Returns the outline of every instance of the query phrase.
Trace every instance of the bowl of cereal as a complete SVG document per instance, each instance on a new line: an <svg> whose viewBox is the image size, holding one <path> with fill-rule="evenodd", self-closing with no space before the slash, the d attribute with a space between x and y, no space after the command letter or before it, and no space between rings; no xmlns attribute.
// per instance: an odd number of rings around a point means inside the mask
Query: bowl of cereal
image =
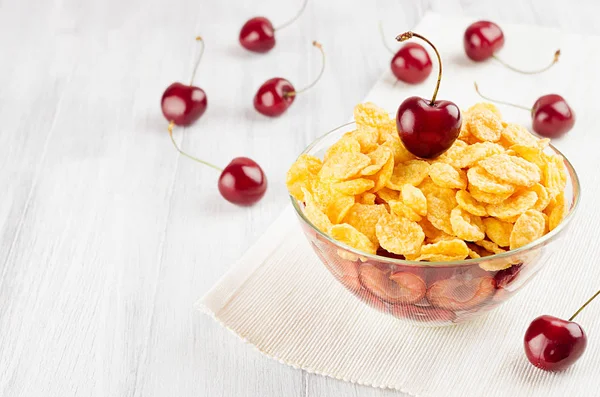
<svg viewBox="0 0 600 397"><path fill-rule="evenodd" d="M436 326L465 322L489 312L507 300L533 278L550 257L558 239L563 236L579 202L580 188L577 175L571 163L547 140L537 138L522 126L502 121L500 113L493 105L480 103L463 112L463 124L459 137L450 149L435 159L418 159L405 149L397 133L394 116L370 103L357 105L354 112L355 120L324 135L309 146L289 169L286 181L291 198L306 237L323 264L343 286L362 301L378 310L414 324Z"/></svg>

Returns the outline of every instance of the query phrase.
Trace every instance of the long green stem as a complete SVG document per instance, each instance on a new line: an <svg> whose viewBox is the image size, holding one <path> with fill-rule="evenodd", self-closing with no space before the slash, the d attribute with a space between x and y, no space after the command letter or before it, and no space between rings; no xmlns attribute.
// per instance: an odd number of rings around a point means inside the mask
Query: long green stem
<svg viewBox="0 0 600 397"><path fill-rule="evenodd" d="M585 302L583 306L582 306L573 314L569 320L569 321L573 321L574 318L590 303L598 296L600 295L600 290L599 290L587 301Z"/></svg>
<svg viewBox="0 0 600 397"><path fill-rule="evenodd" d="M306 91L313 87L321 78L324 72L325 68L326 60L325 53L323 49L321 44L316 41L313 41L313 46L317 48L320 52L322 57L322 62L320 71L318 75L310 84L299 90L295 90L287 93L283 96L289 97L298 95L298 94Z"/></svg>
<svg viewBox="0 0 600 397"><path fill-rule="evenodd" d="M384 46L391 54L395 54L395 52L389 45L386 40L386 37L384 33L383 24L380 20L378 26L379 27L379 31L382 42Z"/></svg>
<svg viewBox="0 0 600 397"><path fill-rule="evenodd" d="M495 99L493 99L483 95L479 90L479 88L477 82L474 82L474 86L477 93L480 97L488 101L496 103L513 107L525 110L531 112L532 109L524 106L511 103Z"/></svg>
<svg viewBox="0 0 600 397"><path fill-rule="evenodd" d="M215 165L200 159L188 154L180 149L173 136L173 130L175 125L174 122L170 122L169 127L168 125L168 130L171 141L176 150L182 155L192 160L202 164L210 167L220 172L223 172L223 169Z"/></svg>
<svg viewBox="0 0 600 397"><path fill-rule="evenodd" d="M511 70L519 73L528 75L541 73L551 68L555 64L559 61L560 53L560 49L555 51L554 57L552 62L548 65L538 70L526 71L519 69L513 66L508 64L497 56L493 54L493 58L504 66Z"/></svg>
<svg viewBox="0 0 600 397"><path fill-rule="evenodd" d="M423 36L419 34L410 31L399 35L396 38L396 40L402 42L407 40L413 37L417 37L426 42L432 47L436 55L438 60L439 68L438 77L436 85L430 104L430 106L433 106L438 93L441 81L442 75L442 63L440 55L437 49L433 44L433 43Z"/></svg>
<svg viewBox="0 0 600 397"><path fill-rule="evenodd" d="M195 77L199 64L204 52L205 45L203 40L201 36L196 36L196 41L200 42L201 46L200 51L198 55L194 66L189 85L192 86L194 82Z"/></svg>

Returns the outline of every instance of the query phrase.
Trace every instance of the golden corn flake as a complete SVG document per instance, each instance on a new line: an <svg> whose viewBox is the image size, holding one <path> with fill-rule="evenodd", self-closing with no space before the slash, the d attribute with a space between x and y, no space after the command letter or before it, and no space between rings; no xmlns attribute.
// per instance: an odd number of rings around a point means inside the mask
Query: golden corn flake
<svg viewBox="0 0 600 397"><path fill-rule="evenodd" d="M500 138L503 127L500 118L493 112L487 109L477 109L475 113L467 120L467 127L470 135L481 141L497 142Z"/></svg>
<svg viewBox="0 0 600 397"><path fill-rule="evenodd" d="M458 206L451 211L450 220L453 232L454 235L462 240L474 242L485 239L484 227L480 217L471 214L463 210Z"/></svg>
<svg viewBox="0 0 600 397"><path fill-rule="evenodd" d="M344 218L343 223L349 224L369 238L370 241L377 245L378 241L375 228L379 218L388 213L383 205L366 205L357 203L353 205Z"/></svg>
<svg viewBox="0 0 600 397"><path fill-rule="evenodd" d="M486 207L487 213L491 216L503 219L504 218L509 218L523 213L534 206L537 201L537 194L533 191L524 190L516 193L501 203L494 205L491 204Z"/></svg>
<svg viewBox="0 0 600 397"><path fill-rule="evenodd" d="M465 242L455 238L451 240L443 240L433 244L427 244L422 246L420 256L416 260L443 261L452 261L465 259L469 254L469 249Z"/></svg>
<svg viewBox="0 0 600 397"><path fill-rule="evenodd" d="M423 231L417 223L404 218L389 214L384 214L379 220L376 226L376 234L381 246L389 252L401 255L409 255L418 253L424 240L425 236Z"/></svg>
<svg viewBox="0 0 600 397"><path fill-rule="evenodd" d="M502 181L494 176L491 175L480 166L474 166L467 171L468 180L470 185L484 192L495 194L502 194L511 193L515 191L514 185Z"/></svg>
<svg viewBox="0 0 600 397"><path fill-rule="evenodd" d="M481 160L478 164L491 175L507 183L528 187L540 181L540 170L538 166L523 159L515 156L510 156L506 154L497 154Z"/></svg>
<svg viewBox="0 0 600 397"><path fill-rule="evenodd" d="M333 156L342 153L360 153L361 146L356 138L350 137L343 137L332 145L326 152L324 156L324 161L326 161Z"/></svg>
<svg viewBox="0 0 600 397"><path fill-rule="evenodd" d="M371 189L375 186L375 182L369 179L363 178L356 179L340 182L334 183L333 186L336 190L346 195L358 195L366 192Z"/></svg>
<svg viewBox="0 0 600 397"><path fill-rule="evenodd" d="M429 163L422 160L410 160L403 163L396 165L393 170L393 173L390 180L387 185L389 188L400 191L403 184L410 184L414 186L418 185L428 176L429 168Z"/></svg>
<svg viewBox="0 0 600 397"><path fill-rule="evenodd" d="M455 196L458 206L471 214L478 216L486 216L487 212L485 208L485 205L477 201L473 197L468 191L464 190L457 191Z"/></svg>
<svg viewBox="0 0 600 397"><path fill-rule="evenodd" d="M502 247L508 247L510 244L510 237L513 227L512 223L502 221L492 217L489 217L482 220L485 227L485 232L488 238L499 246Z"/></svg>
<svg viewBox="0 0 600 397"><path fill-rule="evenodd" d="M463 170L458 170L446 163L442 163L434 162L429 168L429 175L434 183L439 186L447 188L460 189L465 189L467 186L467 179L466 174Z"/></svg>
<svg viewBox="0 0 600 397"><path fill-rule="evenodd" d="M400 217L403 217L415 222L419 222L422 218L422 217L416 213L413 209L401 201L396 201L392 200L387 203L389 206L391 212Z"/></svg>
<svg viewBox="0 0 600 397"><path fill-rule="evenodd" d="M286 184L291 195L303 205L305 217L318 229L343 243L367 253L376 253L380 247L410 260L427 261L453 261L468 258L485 258L478 261L483 270L496 271L511 266L515 260L528 261L522 258L486 258L530 243L556 228L566 215L565 192L568 176L563 157L547 149L550 140L538 138L519 125L502 121L501 115L495 105L480 103L462 112L463 122L459 137L449 149L437 158L424 160L417 158L406 149L398 134L395 119L370 102L355 107L356 129L345 134L325 151L324 160L305 154L300 156L287 173ZM367 259L341 248L339 256L354 260Z"/></svg>
<svg viewBox="0 0 600 397"><path fill-rule="evenodd" d="M510 236L510 250L515 249L526 245L543 236L545 228L545 220L542 213L539 211L531 209L524 212L515 223Z"/></svg>
<svg viewBox="0 0 600 397"><path fill-rule="evenodd" d="M350 225L348 224L338 224L332 226L329 233L331 237L353 248L371 254L375 254L377 250L377 246L366 236Z"/></svg>
<svg viewBox="0 0 600 397"><path fill-rule="evenodd" d="M318 175L322 179L345 180L357 176L363 168L369 165L371 160L367 155L361 153L343 152L342 153L338 153L330 157L323 165Z"/></svg>
<svg viewBox="0 0 600 397"><path fill-rule="evenodd" d="M321 160L316 157L306 154L302 154L290 168L287 173L286 178L286 183L288 190L293 197L299 201L304 201L303 193L302 192L303 188L310 191L310 183L318 174L322 166Z"/></svg>
<svg viewBox="0 0 600 397"><path fill-rule="evenodd" d="M401 198L403 202L421 216L427 216L427 203L426 198L422 191L416 187L412 185L408 184L404 184L401 189Z"/></svg>

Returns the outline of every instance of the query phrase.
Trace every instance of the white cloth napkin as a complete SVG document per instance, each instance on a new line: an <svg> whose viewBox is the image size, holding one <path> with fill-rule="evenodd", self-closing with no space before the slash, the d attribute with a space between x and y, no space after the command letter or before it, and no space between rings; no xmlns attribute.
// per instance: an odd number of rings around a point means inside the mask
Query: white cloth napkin
<svg viewBox="0 0 600 397"><path fill-rule="evenodd" d="M571 159L579 173L584 192L579 211L566 237L559 241L555 254L533 281L511 300L484 318L466 324L442 328L424 328L411 326L368 307L344 289L320 262L305 239L290 205L265 234L198 303L198 307L268 356L294 367L348 381L371 386L396 389L415 396L569 396L598 395L600 358L600 300L589 306L577 319L589 335L588 349L578 363L564 373L547 373L530 366L523 352L523 335L530 321L542 313L567 318L600 287L599 239L600 235L600 181L599 172L600 135L597 130L598 60L600 38L584 37L541 28L502 24L506 37L505 47L500 54L508 62L524 68L539 67L550 61L555 49L562 48L562 59L553 69L541 75L527 76L511 72L492 60L476 64L466 59L462 47L462 33L471 20L428 14L415 30L437 44L444 62L444 77L438 98L452 100L464 109L479 100L472 87L476 78L482 91L492 96L530 106L538 96L553 92L564 95L578 114L575 129L555 144ZM425 83L415 86L398 83L387 71L366 98L393 112L403 98L413 95L430 96L435 82L437 67ZM530 126L530 116L526 111L501 107L506 119ZM333 126L323 126L324 132Z"/></svg>

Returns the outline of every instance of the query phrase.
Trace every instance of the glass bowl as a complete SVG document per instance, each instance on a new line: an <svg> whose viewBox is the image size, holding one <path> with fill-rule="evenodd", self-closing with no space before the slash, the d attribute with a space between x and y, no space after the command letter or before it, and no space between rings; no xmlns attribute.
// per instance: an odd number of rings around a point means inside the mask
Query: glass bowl
<svg viewBox="0 0 600 397"><path fill-rule="evenodd" d="M291 197L292 202L306 237L320 260L335 278L349 291L363 302L378 310L415 325L436 326L449 325L471 320L491 311L506 301L529 282L548 260L557 246L555 241L566 234L567 227L578 205L580 194L579 180L571 163L563 156L568 176L568 182L564 193L567 212L561 223L553 230L539 239L521 248L482 258L450 262L417 262L364 253L335 240L320 231L305 217L302 210L304 204ZM324 152L346 132L355 129L353 122L339 127L313 142L303 153L323 158ZM563 155L551 144L546 151Z"/></svg>

